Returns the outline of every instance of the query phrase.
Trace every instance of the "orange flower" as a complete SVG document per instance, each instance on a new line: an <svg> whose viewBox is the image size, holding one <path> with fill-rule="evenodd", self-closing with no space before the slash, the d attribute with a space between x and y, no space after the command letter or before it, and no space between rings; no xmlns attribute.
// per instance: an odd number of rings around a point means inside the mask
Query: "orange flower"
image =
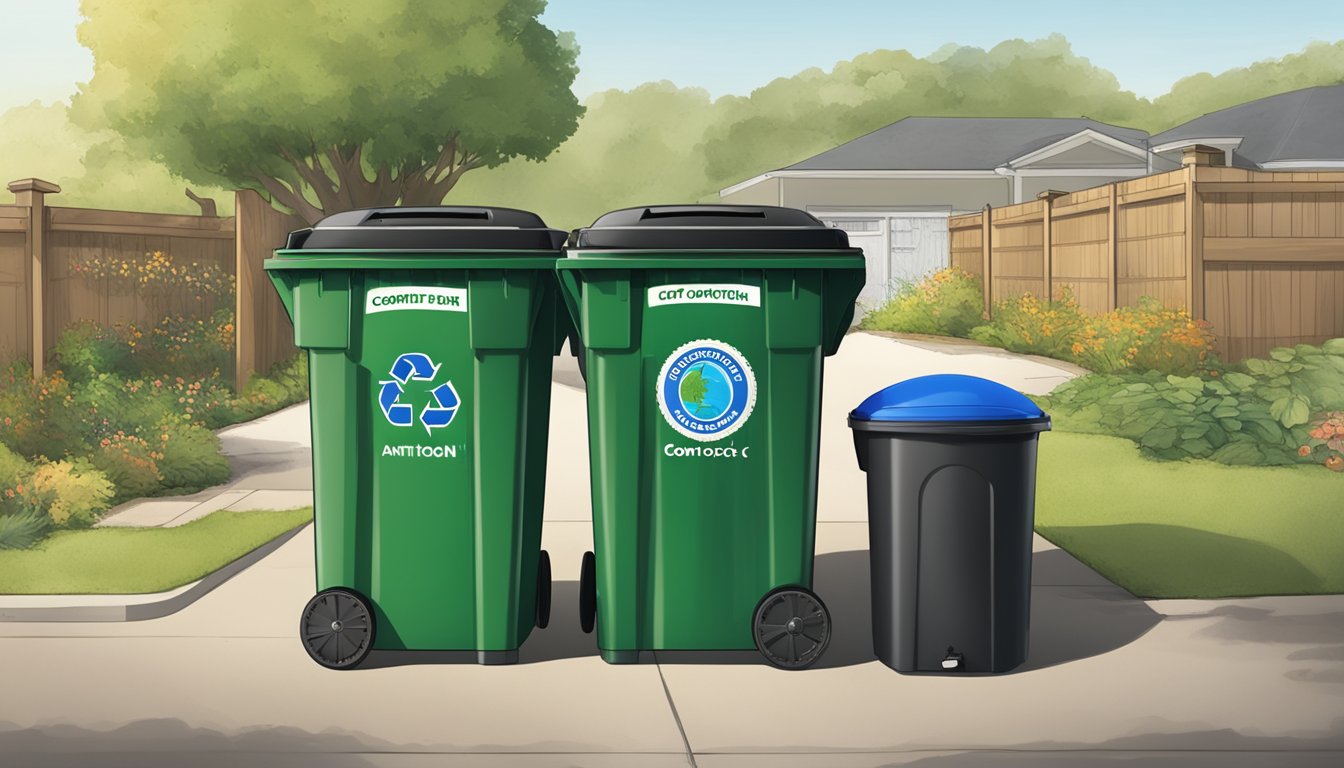
<svg viewBox="0 0 1344 768"><path fill-rule="evenodd" d="M1312 452L1311 446L1303 445L1298 450L1298 455L1304 457L1309 456Z"/></svg>

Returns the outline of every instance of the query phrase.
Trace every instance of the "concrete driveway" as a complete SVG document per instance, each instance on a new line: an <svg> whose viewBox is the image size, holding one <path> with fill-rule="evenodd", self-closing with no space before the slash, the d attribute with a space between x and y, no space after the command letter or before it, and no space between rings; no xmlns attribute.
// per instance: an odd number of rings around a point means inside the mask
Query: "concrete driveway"
<svg viewBox="0 0 1344 768"><path fill-rule="evenodd" d="M0 624L0 758L0 765L663 766L1094 765L1339 765L1344 762L1344 598L1332 596L1213 601L1141 601L1037 537L1034 562L1031 655L1023 669L998 677L904 676L875 662L871 647L864 488L843 416L864 396L895 380L928 372L974 372L1038 393L1071 375L1055 366L963 348L951 352L855 333L827 365L815 587L833 613L837 632L818 668L792 674L764 666L751 654L661 654L638 666L606 666L576 624L578 559L591 543L584 394L556 373L544 543L554 559L557 583L551 628L533 634L515 667L478 667L453 654L385 654L355 672L331 673L308 661L295 636L298 612L312 591L311 530L182 611L158 620L117 624ZM297 440L291 413L278 419L285 440Z"/></svg>

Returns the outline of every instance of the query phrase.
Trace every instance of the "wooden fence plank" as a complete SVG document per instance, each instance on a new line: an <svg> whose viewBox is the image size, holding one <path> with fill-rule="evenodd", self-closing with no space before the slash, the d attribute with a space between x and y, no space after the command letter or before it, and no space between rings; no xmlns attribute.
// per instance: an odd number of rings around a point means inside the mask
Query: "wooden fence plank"
<svg viewBox="0 0 1344 768"><path fill-rule="evenodd" d="M1254 262L1291 262L1306 263L1329 262L1344 262L1344 238L1304 237L1209 237L1204 239L1204 260L1209 261Z"/></svg>

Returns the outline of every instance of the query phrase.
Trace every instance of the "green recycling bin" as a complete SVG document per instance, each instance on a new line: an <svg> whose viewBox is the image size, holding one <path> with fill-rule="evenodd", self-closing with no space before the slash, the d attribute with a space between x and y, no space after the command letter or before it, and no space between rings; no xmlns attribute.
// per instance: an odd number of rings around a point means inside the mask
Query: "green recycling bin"
<svg viewBox="0 0 1344 768"><path fill-rule="evenodd" d="M855 300L865 281L865 261L842 231L827 227L804 211L773 207L717 206L638 207L609 213L570 235L566 257L556 263L561 288L585 350L595 551L584 555L580 583L580 622L586 632L597 626L597 646L608 663L632 663L646 650L759 650L769 662L788 669L808 666L822 654L830 637L830 619L823 603L811 592L823 358L836 352L852 320Z"/></svg>
<svg viewBox="0 0 1344 768"><path fill-rule="evenodd" d="M309 355L314 479L317 594L303 610L299 633L311 658L329 668L349 668L363 661L371 649L476 651L480 663L511 663L534 626L546 627L550 609L550 558L540 548L552 364L571 326L558 298L553 268L565 236L531 213L500 208L411 207L344 211L297 232L264 265L293 322L295 343Z"/></svg>

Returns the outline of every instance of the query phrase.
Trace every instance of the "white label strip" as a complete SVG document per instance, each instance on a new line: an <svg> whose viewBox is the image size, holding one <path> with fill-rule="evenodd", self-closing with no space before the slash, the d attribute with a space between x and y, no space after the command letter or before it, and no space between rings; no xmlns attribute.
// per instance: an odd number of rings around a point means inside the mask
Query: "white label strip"
<svg viewBox="0 0 1344 768"><path fill-rule="evenodd" d="M467 293L465 289L421 286L400 286L398 287L382 287L369 290L366 295L366 314L390 311L407 310L421 310L467 312Z"/></svg>
<svg viewBox="0 0 1344 768"><path fill-rule="evenodd" d="M758 286L731 284L679 284L653 287L648 288L648 306L652 307L675 304L726 304L756 307L760 307L760 290Z"/></svg>

